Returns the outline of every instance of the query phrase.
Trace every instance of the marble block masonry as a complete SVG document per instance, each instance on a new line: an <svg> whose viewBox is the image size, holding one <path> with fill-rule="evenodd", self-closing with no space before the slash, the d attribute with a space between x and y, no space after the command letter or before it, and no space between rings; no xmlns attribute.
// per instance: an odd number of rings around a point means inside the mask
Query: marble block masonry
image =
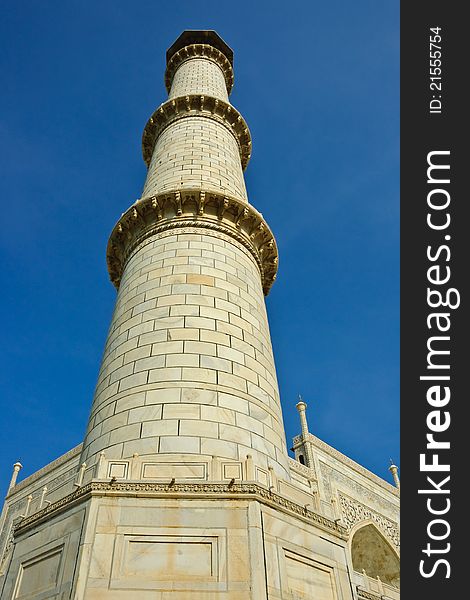
<svg viewBox="0 0 470 600"><path fill-rule="evenodd" d="M84 442L23 481L16 482L22 465L16 462L0 522L0 598L5 599L200 599L255 600L316 598L323 600L399 598L398 470L392 465L394 487L309 433L304 401L297 403L302 433L294 439L295 460L288 456L272 347L264 299L276 277L278 255L275 239L264 217L249 202L243 174L251 156L251 135L243 116L228 102L233 83L233 52L215 31L184 31L167 52L166 86L169 98L152 114L143 132L143 155L148 171L142 195L120 218L111 234L107 250L108 268L117 296Z"/></svg>

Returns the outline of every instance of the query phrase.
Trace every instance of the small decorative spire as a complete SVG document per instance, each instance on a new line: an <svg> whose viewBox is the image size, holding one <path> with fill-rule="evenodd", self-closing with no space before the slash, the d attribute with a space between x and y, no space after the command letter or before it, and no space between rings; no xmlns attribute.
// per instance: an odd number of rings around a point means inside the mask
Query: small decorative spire
<svg viewBox="0 0 470 600"><path fill-rule="evenodd" d="M8 492L15 487L17 478L20 470L21 470L23 466L20 462L16 462L13 466L13 471L11 479L8 490Z"/></svg>
<svg viewBox="0 0 470 600"><path fill-rule="evenodd" d="M384 595L384 591L383 584L379 575L376 576L376 577L379 590L380 595L382 596Z"/></svg>
<svg viewBox="0 0 470 600"><path fill-rule="evenodd" d="M367 574L365 569L362 569L363 581L363 586L366 591L369 591L370 589L369 578Z"/></svg>
<svg viewBox="0 0 470 600"><path fill-rule="evenodd" d="M296 405L296 407L299 413L300 418L302 435L307 436L309 432L308 427L306 415L306 411L307 405L303 400L300 394L299 394L298 398L300 399Z"/></svg>
<svg viewBox="0 0 470 600"><path fill-rule="evenodd" d="M86 466L87 466L85 462L83 463L82 463L78 472L77 479L74 485L78 488L82 486L84 474L85 474Z"/></svg>
<svg viewBox="0 0 470 600"><path fill-rule="evenodd" d="M39 509L42 509L44 505L45 501L45 498L48 490L47 486L44 486L42 490L42 491L39 504Z"/></svg>
<svg viewBox="0 0 470 600"><path fill-rule="evenodd" d="M29 514L29 512L32 500L33 500L33 497L30 493L27 498L27 503L25 509L24 514L20 515L21 517L26 518Z"/></svg>
<svg viewBox="0 0 470 600"><path fill-rule="evenodd" d="M398 474L398 468L394 463L392 459L390 459L390 465L389 470L391 471L394 482L398 490L400 489L400 480Z"/></svg>

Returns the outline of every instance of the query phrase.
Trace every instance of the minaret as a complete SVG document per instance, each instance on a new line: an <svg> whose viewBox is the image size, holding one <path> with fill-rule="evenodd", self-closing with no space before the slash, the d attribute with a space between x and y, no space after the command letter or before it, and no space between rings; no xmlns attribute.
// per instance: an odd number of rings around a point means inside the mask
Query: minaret
<svg viewBox="0 0 470 600"><path fill-rule="evenodd" d="M295 460L288 458L264 298L276 277L277 243L263 217L248 201L243 174L251 153L250 133L244 119L228 100L233 81L233 52L214 31L185 31L167 52L166 84L170 96L150 117L143 134L143 155L149 169L141 197L120 218L111 234L107 251L109 274L118 292L84 443L18 483L21 464L16 462L0 522L0 599L69 598L76 600L156 599L165 600L266 600L320 597L324 600L346 600L385 597L398 600L398 559L397 490L308 432L305 401L298 399L301 434L294 439Z"/></svg>
<svg viewBox="0 0 470 600"><path fill-rule="evenodd" d="M276 277L277 251L275 239L262 215L248 201L243 174L251 155L251 136L244 118L228 101L233 82L233 52L214 31L185 31L168 50L165 80L169 97L151 116L143 132L143 157L149 168L142 195L120 218L109 239L107 257L110 276L118 292L80 462L92 465L104 451L106 458L123 459L139 456L166 456L175 462L201 456L218 459L245 460L248 455L255 468L268 469L282 479L289 479L287 451L275 368L264 299Z"/></svg>

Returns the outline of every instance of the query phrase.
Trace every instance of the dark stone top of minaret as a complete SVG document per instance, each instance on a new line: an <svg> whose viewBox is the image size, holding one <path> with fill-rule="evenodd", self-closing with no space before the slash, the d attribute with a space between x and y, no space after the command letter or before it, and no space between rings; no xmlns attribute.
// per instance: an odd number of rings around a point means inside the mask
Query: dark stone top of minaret
<svg viewBox="0 0 470 600"><path fill-rule="evenodd" d="M167 64L175 53L184 47L194 44L206 44L211 45L223 53L233 66L233 51L214 30L185 30L172 45L167 51L166 56Z"/></svg>

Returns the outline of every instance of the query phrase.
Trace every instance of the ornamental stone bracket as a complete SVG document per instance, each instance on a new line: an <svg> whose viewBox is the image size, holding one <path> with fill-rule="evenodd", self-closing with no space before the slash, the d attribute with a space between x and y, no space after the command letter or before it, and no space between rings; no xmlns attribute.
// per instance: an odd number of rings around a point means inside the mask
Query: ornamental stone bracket
<svg viewBox="0 0 470 600"><path fill-rule="evenodd" d="M255 483L234 484L230 483L174 483L174 480L168 483L116 482L94 480L83 487L36 513L19 521L14 528L14 537L23 533L42 522L92 497L135 497L188 499L253 500L258 501L265 505L300 519L306 522L345 540L347 539L346 530L342 525L274 492Z"/></svg>
<svg viewBox="0 0 470 600"><path fill-rule="evenodd" d="M355 525L365 521L372 521L384 535L392 544L398 553L400 549L400 537L398 524L388 519L359 502L339 492L339 497L342 517L342 521L349 532Z"/></svg>
<svg viewBox="0 0 470 600"><path fill-rule="evenodd" d="M182 48L173 55L168 62L165 74L165 85L169 94L174 75L177 69L186 61L196 58L202 58L210 60L218 65L222 71L225 79L228 95L232 91L234 76L232 65L225 55L219 50L213 46L208 44L192 44Z"/></svg>
<svg viewBox="0 0 470 600"><path fill-rule="evenodd" d="M259 267L264 294L267 295L276 277L278 261L278 251L274 237L263 216L250 205L235 198L199 190L183 190L156 195L139 200L122 215L112 232L107 246L107 261L110 278L113 284L118 288L127 259L138 245L154 234L175 228L191 227L204 228L231 236L251 253Z"/></svg>
<svg viewBox="0 0 470 600"><path fill-rule="evenodd" d="M150 164L156 141L161 132L170 124L182 118L195 116L209 118L225 126L234 136L238 144L243 171L247 167L251 154L252 148L251 135L247 123L239 112L230 104L211 96L197 95L193 94L179 97L167 101L158 107L148 121L144 129L142 140L142 150L145 163L149 166Z"/></svg>

